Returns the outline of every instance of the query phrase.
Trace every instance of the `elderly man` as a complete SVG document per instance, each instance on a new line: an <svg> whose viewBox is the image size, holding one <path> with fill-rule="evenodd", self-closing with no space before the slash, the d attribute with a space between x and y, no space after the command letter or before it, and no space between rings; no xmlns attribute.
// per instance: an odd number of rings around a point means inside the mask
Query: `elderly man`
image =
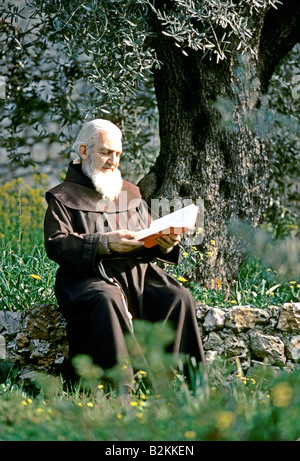
<svg viewBox="0 0 300 461"><path fill-rule="evenodd" d="M175 354L193 357L198 363L204 360L202 346L195 315L195 304L191 293L151 261L157 259L177 264L179 255L179 236L165 235L157 239L157 245L145 249L143 242L135 239L135 231L148 227L151 217L147 206L141 197L138 187L122 179L118 166L122 152L122 135L119 129L109 121L97 119L84 124L73 147L79 158L70 163L64 182L46 192L48 207L45 218L45 244L48 257L59 264L55 287L58 304L67 321L67 330L71 358L78 354L88 354L104 370L112 367L128 355L124 334L132 331L132 318L142 319L152 322L165 319L175 330L175 338L172 348Z"/></svg>

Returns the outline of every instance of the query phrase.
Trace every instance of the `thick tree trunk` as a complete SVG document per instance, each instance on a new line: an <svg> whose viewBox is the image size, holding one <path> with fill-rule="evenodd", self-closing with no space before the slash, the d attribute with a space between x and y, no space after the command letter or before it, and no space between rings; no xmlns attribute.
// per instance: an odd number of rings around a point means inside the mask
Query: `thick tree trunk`
<svg viewBox="0 0 300 461"><path fill-rule="evenodd" d="M146 199L161 198L173 199L178 197L182 199L191 199L195 202L200 198L204 200L205 213L204 220L204 239L199 249L210 256L204 258L195 275L196 280L207 287L226 286L230 285L237 274L245 254L244 244L235 237L228 234L228 222L233 216L249 222L254 226L261 222L265 210L268 185L268 159L263 146L255 133L242 122L243 114L248 113L259 102L260 92L257 68L258 54L251 56L251 71L250 82L240 70L239 55L233 51L231 57L224 62L218 63L190 50L187 57L176 47L171 39L161 34L156 39L156 51L163 64L161 68L155 72L155 86L160 118L160 131L161 147L160 154L155 165L139 184ZM215 106L218 96L228 98L234 102L237 124L234 131L224 128L221 122L221 116ZM253 81L258 82L255 94L250 86ZM216 241L212 247L211 240ZM239 89L233 92L234 87Z"/></svg>
<svg viewBox="0 0 300 461"><path fill-rule="evenodd" d="M192 50L188 50L188 56L184 55L171 38L163 34L159 24L154 25L157 33L153 43L162 66L155 73L155 87L160 118L160 130L161 150L156 163L140 183L141 190L149 203L153 198L182 199L192 199L195 203L200 198L204 200L205 211L204 222L204 239L199 249L208 255L197 269L195 279L205 287L229 286L236 277L246 253L245 244L236 236L228 233L228 222L235 217L255 227L262 221L267 202L269 173L267 152L256 131L243 121L260 103L261 94L266 92L271 75L283 56L299 41L299 31L300 9L299 0L284 0L277 9L269 8L268 12L260 10L251 20L255 24L250 45L254 53L249 55L248 75L242 70L237 42L231 42L231 53L227 60L219 63ZM233 103L235 115L235 130L225 127L215 104L219 96L226 98ZM213 239L216 245L211 245Z"/></svg>

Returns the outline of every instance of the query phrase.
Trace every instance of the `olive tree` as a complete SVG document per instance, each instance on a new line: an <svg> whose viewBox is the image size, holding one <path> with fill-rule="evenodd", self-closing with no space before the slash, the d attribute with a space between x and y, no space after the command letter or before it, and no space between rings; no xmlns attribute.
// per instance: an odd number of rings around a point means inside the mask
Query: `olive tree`
<svg viewBox="0 0 300 461"><path fill-rule="evenodd" d="M138 161L143 157L140 147L145 147L151 133L149 128L139 147L139 133L144 121L148 121L158 107L160 152L149 170L138 183L147 202L155 198L203 200L205 209L204 238L198 249L208 255L197 268L196 279L207 286L215 287L217 283L227 285L235 278L245 255L244 241L228 232L228 222L234 218L244 221L254 228L261 223L267 206L270 174L268 151L268 130L273 123L266 124L263 99L275 68L299 40L299 26L300 8L297 0L272 1L268 0L106 0L31 0L31 18L42 25L48 46L58 47L72 66L68 67L68 88L72 87L72 72L85 79L93 89L93 97L86 111L87 116L105 116L121 126L126 136L125 140ZM60 114L58 103L53 105ZM155 89L151 93L151 82Z"/></svg>

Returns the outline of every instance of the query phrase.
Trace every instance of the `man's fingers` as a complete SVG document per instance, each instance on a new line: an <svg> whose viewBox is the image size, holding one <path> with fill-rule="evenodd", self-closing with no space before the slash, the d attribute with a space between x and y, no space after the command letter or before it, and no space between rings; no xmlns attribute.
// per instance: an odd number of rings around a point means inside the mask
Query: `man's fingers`
<svg viewBox="0 0 300 461"><path fill-rule="evenodd" d="M165 235L157 239L156 238L157 243L166 248L170 246L173 246L177 244L180 240L180 235L176 235L170 234L172 235Z"/></svg>
<svg viewBox="0 0 300 461"><path fill-rule="evenodd" d="M113 251L122 252L128 252L133 250L134 248L143 246L144 242L136 240L135 239L135 232L130 231L126 230L120 230L114 232L110 234L108 244L109 249Z"/></svg>

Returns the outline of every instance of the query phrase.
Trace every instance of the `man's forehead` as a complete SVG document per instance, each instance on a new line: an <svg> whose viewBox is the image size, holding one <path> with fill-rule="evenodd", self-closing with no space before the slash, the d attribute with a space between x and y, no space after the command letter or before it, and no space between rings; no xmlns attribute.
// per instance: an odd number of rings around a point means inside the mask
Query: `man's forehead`
<svg viewBox="0 0 300 461"><path fill-rule="evenodd" d="M122 147L122 138L120 134L116 131L107 132L102 130L98 130L97 135L95 140L95 144L96 144L103 147L108 149L109 150Z"/></svg>

